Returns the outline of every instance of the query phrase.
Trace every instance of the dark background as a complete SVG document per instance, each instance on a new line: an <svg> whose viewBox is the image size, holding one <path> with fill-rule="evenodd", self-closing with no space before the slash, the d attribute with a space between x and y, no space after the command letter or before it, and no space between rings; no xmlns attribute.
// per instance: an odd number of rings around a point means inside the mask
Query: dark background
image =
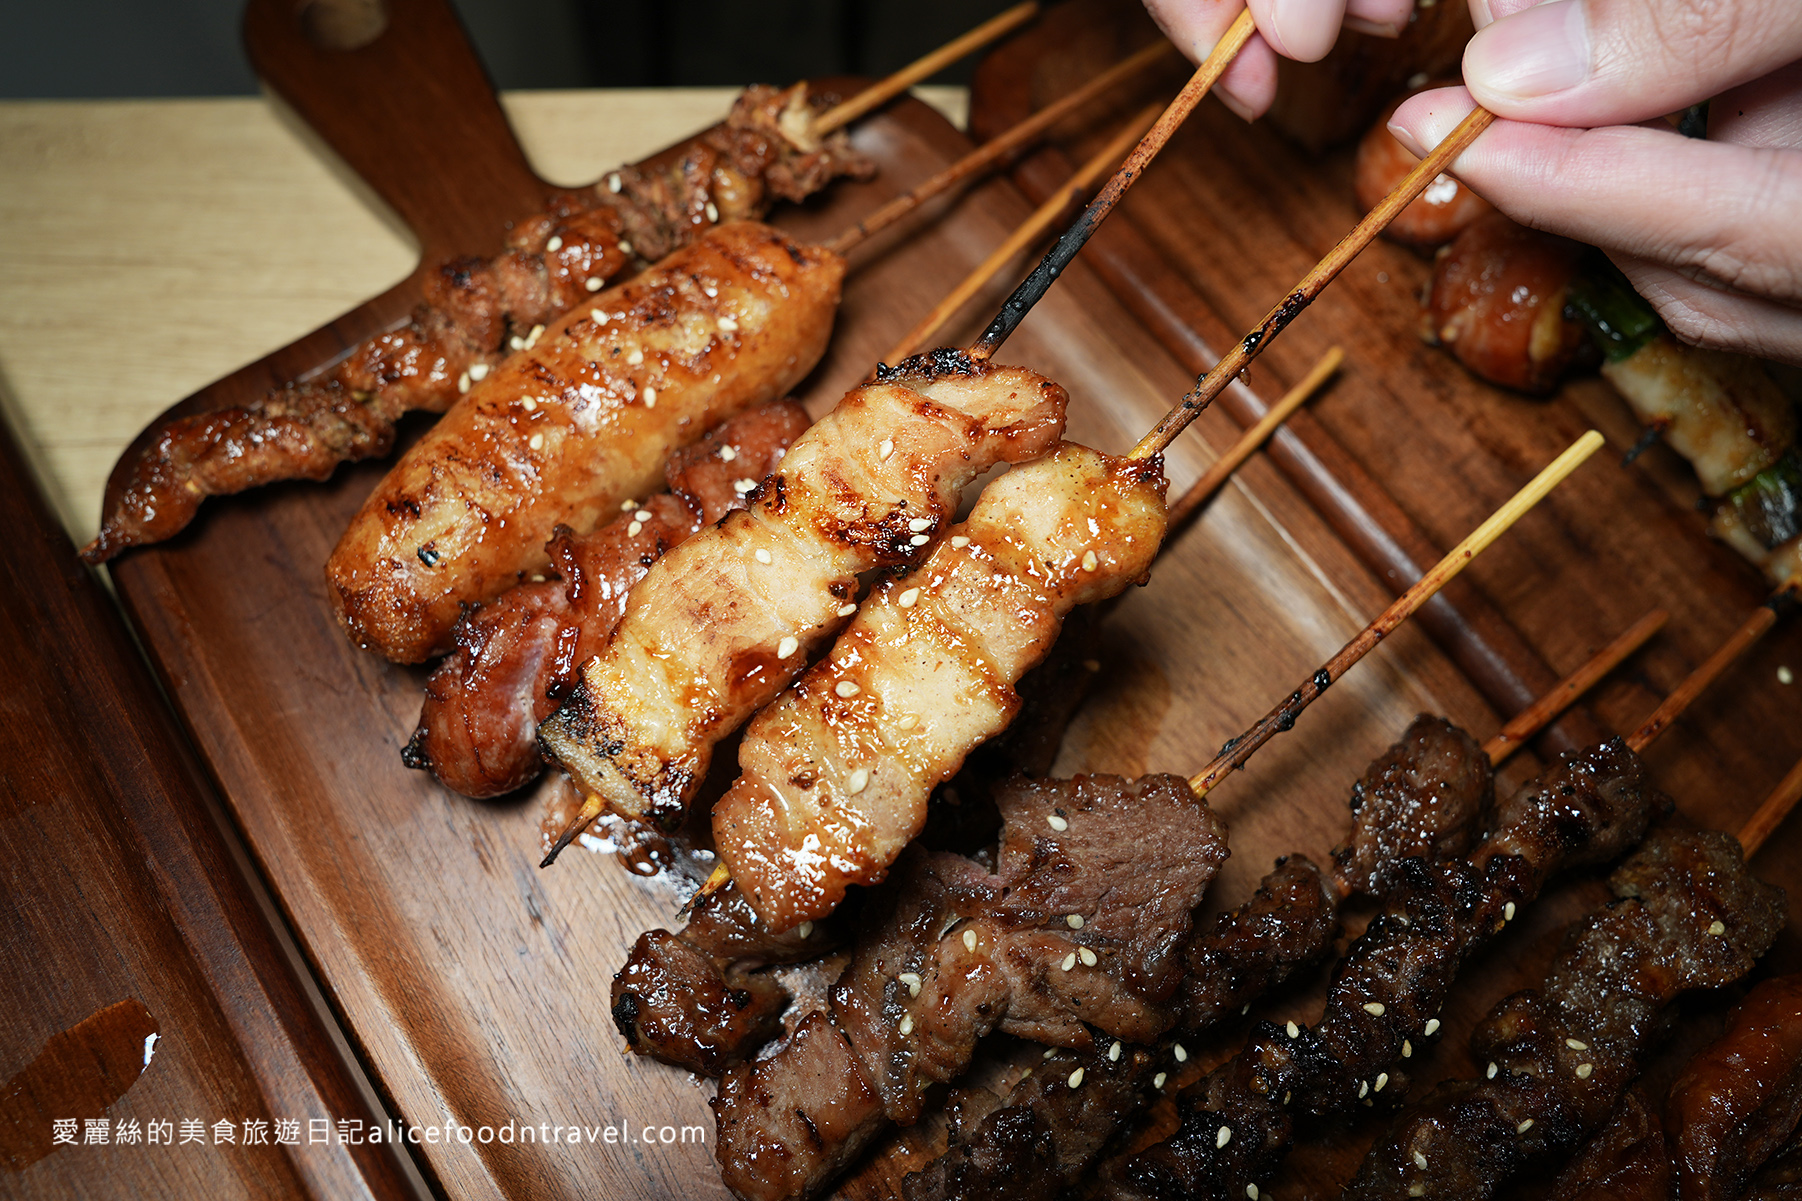
<svg viewBox="0 0 1802 1201"><path fill-rule="evenodd" d="M1006 7L1010 0L469 0L452 0L497 86L507 89L785 83L810 76L840 73L879 75L901 65ZM0 0L0 98L196 96L251 94L258 88L242 54L239 33L241 0ZM967 64L946 72L933 82L964 82Z"/></svg>

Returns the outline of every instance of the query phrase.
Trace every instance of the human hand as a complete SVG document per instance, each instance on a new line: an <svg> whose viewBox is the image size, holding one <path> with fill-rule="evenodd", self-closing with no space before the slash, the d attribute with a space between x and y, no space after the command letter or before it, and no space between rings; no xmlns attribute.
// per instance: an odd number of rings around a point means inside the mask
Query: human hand
<svg viewBox="0 0 1802 1201"><path fill-rule="evenodd" d="M1470 0L1478 32L1466 48L1464 87L1423 93L1400 106L1389 127L1416 154L1437 145L1479 102L1501 118L1455 161L1453 173L1515 220L1604 248L1682 340L1802 364L1802 2L1781 0ZM1657 117L1711 98L1708 138L1683 138Z"/></svg>
<svg viewBox="0 0 1802 1201"><path fill-rule="evenodd" d="M1267 112L1275 96L1277 55L1309 63L1323 58L1336 42L1342 26L1381 36L1396 37L1408 24L1415 0L1249 0L1258 30L1222 75L1213 91L1233 112L1250 121ZM1237 0L1145 0L1147 9L1172 42L1195 63L1205 58L1242 10Z"/></svg>

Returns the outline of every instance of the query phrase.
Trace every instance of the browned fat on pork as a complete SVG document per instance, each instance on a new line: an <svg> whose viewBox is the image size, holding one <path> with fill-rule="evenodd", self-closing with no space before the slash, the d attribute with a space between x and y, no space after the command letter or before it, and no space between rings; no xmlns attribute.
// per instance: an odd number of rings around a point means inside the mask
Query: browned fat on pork
<svg viewBox="0 0 1802 1201"><path fill-rule="evenodd" d="M489 599L549 562L544 545L560 523L582 534L617 511L621 502L657 490L668 453L737 411L782 396L819 360L833 324L845 265L840 257L753 222L720 224L644 273L545 326L458 402L393 468L355 517L326 566L340 620L357 644L399 662L417 662L449 648L451 630L463 606Z"/></svg>
<svg viewBox="0 0 1802 1201"><path fill-rule="evenodd" d="M928 798L976 746L1004 730L1021 704L1014 686L1054 643L1064 617L1075 605L1115 595L1145 575L1165 533L1164 481L1159 460L1120 460L1068 442L1049 456L1015 468L987 487L966 523L955 527L916 571L877 587L831 652L753 720L738 753L742 776L712 813L716 848L765 926L780 930L823 917L837 907L849 885L876 883L925 823Z"/></svg>
<svg viewBox="0 0 1802 1201"><path fill-rule="evenodd" d="M631 593L625 614L565 705L540 728L541 750L571 774L580 788L630 818L678 821L708 767L714 744L775 697L804 667L814 649L841 629L854 612L858 574L880 567L899 568L924 560L966 484L998 462L1034 459L1057 443L1068 398L1061 386L1029 370L977 362L953 350L912 358L854 391L792 446L780 467L753 493L751 506L665 555Z"/></svg>

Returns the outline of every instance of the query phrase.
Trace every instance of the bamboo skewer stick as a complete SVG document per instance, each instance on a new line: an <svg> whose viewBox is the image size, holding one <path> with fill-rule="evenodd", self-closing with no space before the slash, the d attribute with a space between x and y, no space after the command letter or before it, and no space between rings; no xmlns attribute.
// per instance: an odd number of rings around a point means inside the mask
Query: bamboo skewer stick
<svg viewBox="0 0 1802 1201"><path fill-rule="evenodd" d="M1074 174L1064 188L1050 197L946 296L883 358L884 363L896 363L925 348L940 328L1017 255L1033 243L1062 216L1063 212L1128 152L1157 117L1159 109L1154 105L1141 112Z"/></svg>
<svg viewBox="0 0 1802 1201"><path fill-rule="evenodd" d="M1584 665L1561 681L1529 707L1507 723L1484 747L1492 765L1498 765L1541 729L1561 714L1585 692L1666 624L1670 615L1666 609L1653 609Z"/></svg>
<svg viewBox="0 0 1802 1201"><path fill-rule="evenodd" d="M967 349L972 358L989 359L1067 266L1135 180L1144 171L1256 30L1248 9L1243 11L1108 183L1009 298L981 336Z"/></svg>
<svg viewBox="0 0 1802 1201"><path fill-rule="evenodd" d="M1407 177L1354 227L1263 320L1227 353L1131 452L1133 457L1147 457L1161 452L1330 282L1494 120L1493 114L1479 107L1466 117L1448 138L1423 159Z"/></svg>
<svg viewBox="0 0 1802 1201"><path fill-rule="evenodd" d="M1127 80L1140 76L1162 58L1176 53L1171 43L1160 41L1138 52L1100 74L1071 93L1052 102L914 188L894 198L825 243L825 247L841 255L907 216L922 204L995 165L1019 149L1030 144L1057 123Z"/></svg>
<svg viewBox="0 0 1802 1201"><path fill-rule="evenodd" d="M933 74L1001 38L1037 15L1041 7L1035 0L1028 0L1009 9L897 71L851 98L827 110L814 119L810 131L816 136L822 136L844 126Z"/></svg>
<svg viewBox="0 0 1802 1201"><path fill-rule="evenodd" d="M1802 580L1792 579L1774 592L1718 649L1671 692L1641 727L1628 737L1627 744L1636 752L1642 751L1668 728L1706 688L1769 630L1783 613L1794 607L1802 596Z"/></svg>
<svg viewBox="0 0 1802 1201"><path fill-rule="evenodd" d="M1188 782L1198 797L1204 796L1224 777L1243 766L1253 753L1277 734L1291 729L1300 713L1359 660L1418 609L1600 447L1605 440L1594 430L1587 432L1495 512L1309 678L1305 683L1242 735L1228 742L1216 759Z"/></svg>
<svg viewBox="0 0 1802 1201"><path fill-rule="evenodd" d="M1275 431L1288 417L1311 397L1341 366L1345 355L1341 347L1335 346L1329 349L1300 382L1251 426L1245 429L1233 445L1210 465L1201 477L1168 508L1168 528L1173 531L1188 520Z"/></svg>
<svg viewBox="0 0 1802 1201"><path fill-rule="evenodd" d="M1742 827L1738 835L1746 860L1751 859L1802 798L1802 760L1798 760L1750 819Z"/></svg>

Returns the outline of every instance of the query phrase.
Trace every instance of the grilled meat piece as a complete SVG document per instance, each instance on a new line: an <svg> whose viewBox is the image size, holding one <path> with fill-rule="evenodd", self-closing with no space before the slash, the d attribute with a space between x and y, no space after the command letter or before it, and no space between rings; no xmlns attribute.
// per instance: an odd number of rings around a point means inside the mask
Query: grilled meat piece
<svg viewBox="0 0 1802 1201"><path fill-rule="evenodd" d="M1749 973L1784 924L1783 892L1752 876L1732 835L1663 826L1609 880L1617 901L1573 926L1540 992L1528 990L1502 1000L1471 1036L1473 1059L1493 1066L1483 1079L1445 1084L1403 1115L1372 1151L1346 1195L1359 1201L1427 1195L1488 1198L1513 1175L1568 1154L1605 1120L1640 1069L1639 1056L1657 1039L1664 1010L1683 992L1732 984Z"/></svg>
<svg viewBox="0 0 1802 1201"><path fill-rule="evenodd" d="M967 522L952 528L917 571L880 583L831 651L751 721L739 750L740 778L713 809L714 846L765 923L779 929L832 912L851 885L875 883L926 823L929 796L958 770L969 750L1004 731L1021 702L1013 687L1048 651L1072 607L1118 594L1145 575L1165 533L1164 486L1160 460L1119 460L1067 442L1048 457L1014 468L986 488Z"/></svg>
<svg viewBox="0 0 1802 1201"><path fill-rule="evenodd" d="M1744 356L1683 345L1664 331L1628 357L1603 363L1602 371L1644 424L1659 430L1664 441L1692 464L1708 496L1724 496L1773 465L1796 440L1799 421L1793 404L1756 360Z"/></svg>
<svg viewBox="0 0 1802 1201"><path fill-rule="evenodd" d="M1585 751L1567 754L1499 806L1491 832L1469 860L1430 865L1411 859L1396 891L1337 968L1322 1021L1312 1029L1259 1024L1242 1052L1198 1085L1177 1133L1122 1165L1121 1184L1156 1199L1197 1198L1237 1201L1258 1181L1268 1181L1287 1152L1295 1110L1321 1116L1344 1111L1394 1083L1400 1090L1414 1039L1430 1037L1449 987L1465 959L1486 944L1561 870L1612 859L1639 841L1652 814L1667 809L1670 802L1650 786L1639 758L1618 739Z"/></svg>
<svg viewBox="0 0 1802 1201"><path fill-rule="evenodd" d="M517 585L493 600L464 613L453 632L455 647L429 678L418 726L403 755L409 767L430 769L444 785L471 797L494 797L524 786L544 768L536 743L537 726L572 688L578 667L597 652L624 609L627 593L666 550L744 505L750 486L770 472L809 423L804 410L791 400L759 406L726 420L695 442L672 453L664 471L671 492L647 499L585 536L560 528L549 550L561 580Z"/></svg>
<svg viewBox="0 0 1802 1201"><path fill-rule="evenodd" d="M759 218L777 197L799 201L840 175L867 177L874 168L838 134L819 142L806 133L808 97L802 85L782 90L757 85L744 91L724 122L644 163L614 172L593 189L555 193L546 212L516 223L496 258L452 258L425 278L421 302L405 326L374 336L318 377L281 387L248 404L161 420L138 449L123 489L109 497L98 537L82 551L88 562L101 563L131 547L167 539L191 522L203 499L286 479L325 480L340 463L387 454L399 416L410 410L443 411L510 353L510 343L587 299L634 262L653 261L689 242L715 221Z"/></svg>
<svg viewBox="0 0 1802 1201"><path fill-rule="evenodd" d="M1339 931L1336 894L1319 868L1304 855L1296 854L1279 859L1251 898L1235 910L1220 915L1206 932L1198 932L1186 950L1180 1028L1198 1032L1229 1016L1282 983L1297 970L1320 960Z"/></svg>
<svg viewBox="0 0 1802 1201"><path fill-rule="evenodd" d="M1764 981L1736 1008L1722 1037L1691 1060L1672 1087L1666 1109L1678 1171L1679 1195L1684 1201L1721 1201L1740 1196L1758 1168L1788 1141L1802 1119L1802 975L1789 975Z"/></svg>
<svg viewBox="0 0 1802 1201"><path fill-rule="evenodd" d="M1222 828L1179 777L1082 777L1073 781L1017 784L1000 796L1004 837L993 875L964 857L911 849L866 909L856 953L832 992L831 1013L813 1012L774 1055L728 1070L713 1104L719 1128L716 1152L728 1187L745 1198L793 1197L817 1191L887 1123L917 1121L926 1090L963 1072L980 1037L995 1029L1071 1048L1093 1046L1097 1037L1148 1042L1169 1024L1191 911L1226 853Z"/></svg>
<svg viewBox="0 0 1802 1201"><path fill-rule="evenodd" d="M558 524L583 534L619 511L620 502L656 491L668 452L738 411L784 395L819 359L831 330L845 264L835 253L803 245L765 225L739 221L715 227L649 270L545 326L532 343L500 364L400 459L359 511L326 564L338 617L354 641L397 662L418 662L449 648L449 634L463 606L490 599L550 562L544 547Z"/></svg>
<svg viewBox="0 0 1802 1201"><path fill-rule="evenodd" d="M630 596L626 613L568 701L540 729L541 746L584 790L629 818L677 822L710 764L713 745L775 697L805 666L813 650L840 630L854 611L858 574L880 567L897 568L923 560L966 484L997 462L1030 460L1052 447L1061 431L1067 395L1059 385L1030 371L971 360L957 351L917 356L851 392L792 446L781 466L753 495L751 506L662 558Z"/></svg>
<svg viewBox="0 0 1802 1201"><path fill-rule="evenodd" d="M1355 819L1350 840L1332 853L1340 894L1358 892L1384 897L1391 891L1402 862L1413 857L1431 862L1458 857L1468 851L1494 806L1493 772L1487 755L1472 737L1443 718L1422 713L1410 725L1399 742L1372 763L1353 789L1350 805Z"/></svg>
<svg viewBox="0 0 1802 1201"><path fill-rule="evenodd" d="M1754 1178L1742 1201L1802 1201L1802 1131L1798 1131L1781 1151L1765 1164Z"/></svg>
<svg viewBox="0 0 1802 1201"><path fill-rule="evenodd" d="M1451 241L1475 220L1494 209L1457 178L1441 173L1382 230L1383 237L1424 251ZM1355 162L1354 191L1361 213L1375 208L1419 164L1419 158L1402 146L1386 126L1400 104L1419 90L1445 86L1445 80L1412 88L1389 104L1359 142Z"/></svg>
<svg viewBox="0 0 1802 1201"><path fill-rule="evenodd" d="M1425 315L1427 339L1447 346L1466 368L1483 379L1532 394L1548 394L1586 341L1582 324L1565 316L1566 297L1584 249L1574 242L1520 226L1496 211L1475 219L1437 259Z"/></svg>
<svg viewBox="0 0 1802 1201"><path fill-rule="evenodd" d="M633 1051L708 1076L719 1076L727 1067L746 1058L780 1030L780 1016L790 1000L787 991L771 975L757 970L763 966L814 959L832 950L843 941L839 923L827 922L780 934L769 934L733 885L701 899L680 935L657 929L641 935L613 983L611 1011L616 1025Z"/></svg>
<svg viewBox="0 0 1802 1201"><path fill-rule="evenodd" d="M1551 1193L1551 1201L1669 1201L1672 1196L1672 1168L1663 1127L1641 1088L1635 1086L1626 1093L1605 1126L1586 1143L1556 1180Z"/></svg>

